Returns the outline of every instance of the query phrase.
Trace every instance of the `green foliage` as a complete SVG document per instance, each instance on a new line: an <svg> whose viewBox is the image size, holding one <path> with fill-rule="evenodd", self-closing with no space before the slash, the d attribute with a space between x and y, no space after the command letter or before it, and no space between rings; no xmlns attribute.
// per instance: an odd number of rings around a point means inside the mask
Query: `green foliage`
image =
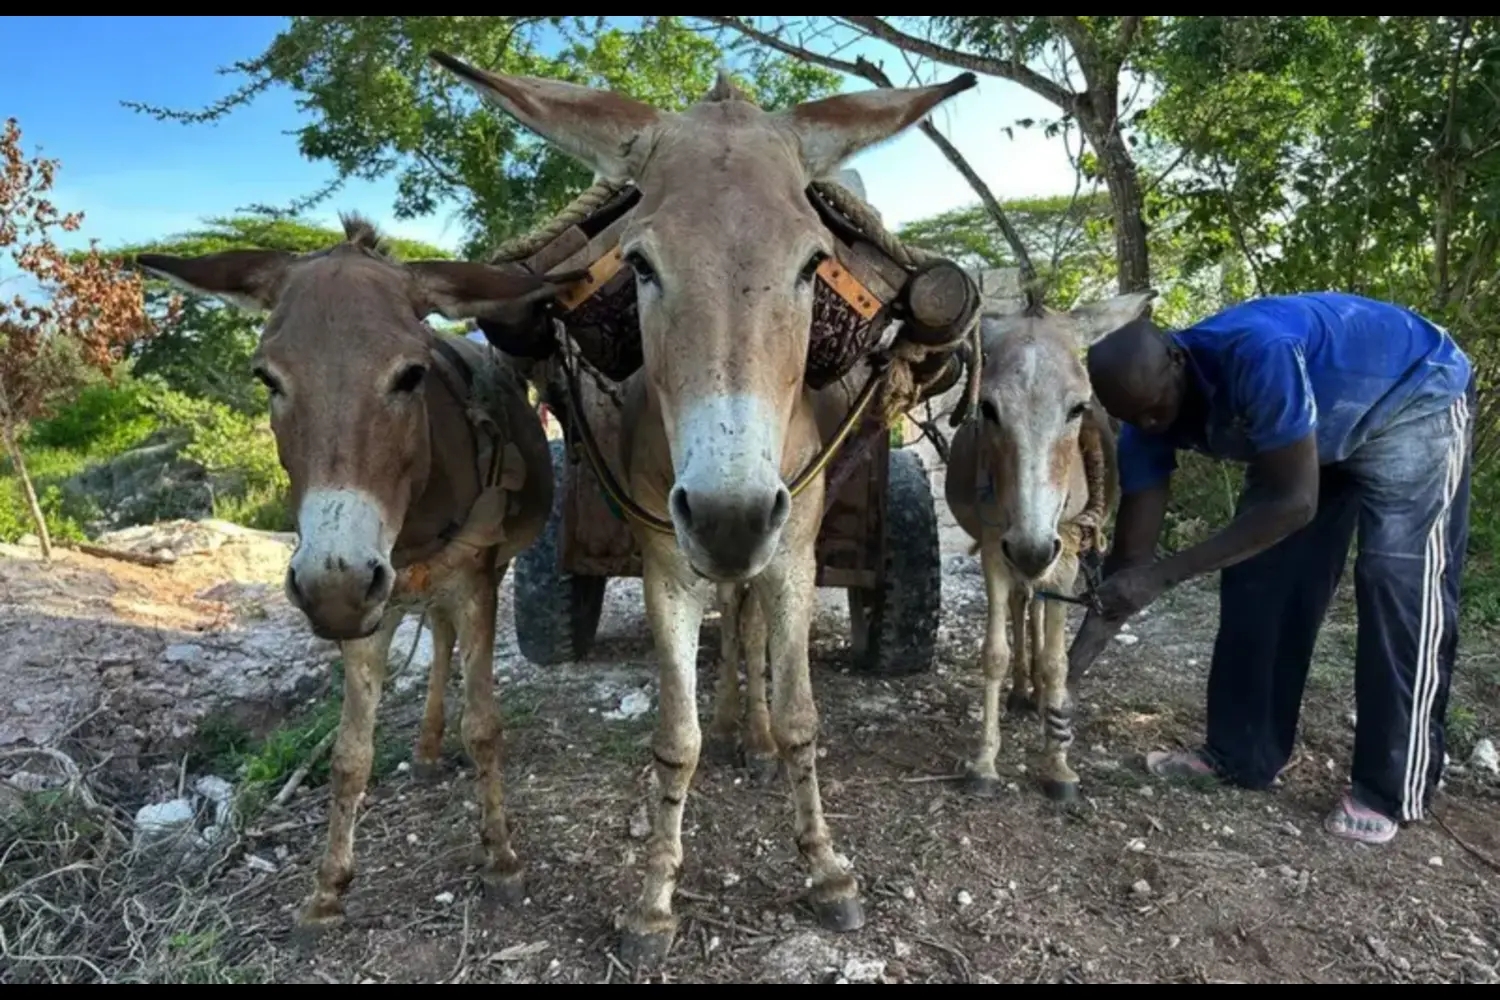
<svg viewBox="0 0 1500 1000"><path fill-rule="evenodd" d="M263 318L206 295L185 294L167 282L153 279L147 282L146 298L149 311L160 319L158 336L135 346L130 355L136 376L159 376L171 389L220 404L244 415L264 414L269 401L265 389L250 375L250 358L258 341ZM120 247L111 252L124 257L146 252L194 256L236 249L266 249L302 253L324 249L342 240L342 232L296 219L243 215L208 219L203 228L143 244ZM393 255L403 260L451 258L445 250L417 241L390 237L387 241ZM180 307L167 323L169 301L180 297Z"/></svg>
<svg viewBox="0 0 1500 1000"><path fill-rule="evenodd" d="M50 419L34 423L22 445L51 534L59 540L84 541L92 527L113 521L121 511L108 510L117 492L149 494L129 504L123 524L205 512L249 527L287 531L293 527L285 503L287 483L265 415L249 417L211 399L195 398L172 389L157 377L136 378L120 372L113 386L99 379ZM12 542L33 531L19 481L7 457L0 456L0 541ZM187 495L166 483L168 470L180 470L185 465L200 488ZM210 510L196 510L201 488L208 493ZM133 485L113 491L109 488L120 480ZM139 463L133 457L151 455Z"/></svg>
<svg viewBox="0 0 1500 1000"><path fill-rule="evenodd" d="M549 77L610 88L664 108L681 109L710 89L721 54L715 42L675 17L295 16L262 54L235 67L249 78L238 92L206 111L185 113L133 106L165 118L196 122L221 117L276 83L291 86L313 119L298 135L303 155L333 165L338 179L297 207L304 208L324 198L348 177L372 178L394 173L398 181L397 217L429 216L444 202L456 202L470 237L463 256L479 258L485 250L546 220L592 180L587 169L540 141L500 112L481 106L468 87L428 60L427 52L440 48L489 70ZM840 78L824 69L764 56L753 62L741 83L769 108L835 91Z"/></svg>

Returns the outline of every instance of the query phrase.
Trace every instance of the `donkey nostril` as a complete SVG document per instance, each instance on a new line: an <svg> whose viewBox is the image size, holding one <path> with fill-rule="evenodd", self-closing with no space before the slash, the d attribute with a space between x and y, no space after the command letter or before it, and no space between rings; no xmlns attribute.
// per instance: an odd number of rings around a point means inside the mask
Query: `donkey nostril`
<svg viewBox="0 0 1500 1000"><path fill-rule="evenodd" d="M379 600L386 580L386 570L380 563L371 561L371 581L365 595L366 601L372 603Z"/></svg>
<svg viewBox="0 0 1500 1000"><path fill-rule="evenodd" d="M295 570L289 566L287 572L286 579L288 588L295 602L300 604L305 603L305 597L299 587L297 582Z"/></svg>
<svg viewBox="0 0 1500 1000"><path fill-rule="evenodd" d="M1001 544L1002 553L1005 558L1013 563L1014 560L1008 540L1002 539Z"/></svg>
<svg viewBox="0 0 1500 1000"><path fill-rule="evenodd" d="M1061 552L1062 544L1061 539L1054 537L1052 544L1052 559L1056 559Z"/></svg>
<svg viewBox="0 0 1500 1000"><path fill-rule="evenodd" d="M684 528L688 528L692 522L691 511L685 491L682 487L676 486L671 492L669 503L672 515Z"/></svg>
<svg viewBox="0 0 1500 1000"><path fill-rule="evenodd" d="M790 501L789 491L783 484L777 488L770 511L767 527L771 530L779 529L789 517Z"/></svg>

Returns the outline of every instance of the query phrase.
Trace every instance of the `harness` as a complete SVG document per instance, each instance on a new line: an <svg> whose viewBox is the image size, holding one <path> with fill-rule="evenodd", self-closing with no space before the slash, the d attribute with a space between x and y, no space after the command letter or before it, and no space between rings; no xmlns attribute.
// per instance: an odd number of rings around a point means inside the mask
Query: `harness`
<svg viewBox="0 0 1500 1000"><path fill-rule="evenodd" d="M511 511L511 496L523 488L527 472L522 454L513 440L500 383L507 375L494 348L484 344L488 363L483 372L476 372L444 336L435 334L428 354L432 366L463 410L473 438L480 492L462 519L451 520L433 540L416 549L392 553L392 564L409 576L410 586L417 591L425 590L433 577L471 553L496 546L505 540L504 521Z"/></svg>

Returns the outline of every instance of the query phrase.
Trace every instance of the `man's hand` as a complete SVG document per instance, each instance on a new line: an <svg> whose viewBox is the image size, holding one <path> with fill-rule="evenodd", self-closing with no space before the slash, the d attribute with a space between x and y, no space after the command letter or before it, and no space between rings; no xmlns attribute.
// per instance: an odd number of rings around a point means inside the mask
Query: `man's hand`
<svg viewBox="0 0 1500 1000"><path fill-rule="evenodd" d="M1105 579L1094 592L1100 616L1110 624L1117 625L1147 606L1168 589L1168 582L1161 571L1159 562L1122 569Z"/></svg>
<svg viewBox="0 0 1500 1000"><path fill-rule="evenodd" d="M1094 611L1090 611L1086 616L1069 649L1068 660L1067 683L1074 685L1099 656L1108 640L1118 631L1119 624L1110 622Z"/></svg>

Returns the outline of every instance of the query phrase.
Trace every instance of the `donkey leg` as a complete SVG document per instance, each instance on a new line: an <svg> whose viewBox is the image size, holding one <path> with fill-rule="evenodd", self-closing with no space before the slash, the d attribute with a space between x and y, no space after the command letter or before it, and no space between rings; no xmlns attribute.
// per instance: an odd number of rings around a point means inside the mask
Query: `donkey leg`
<svg viewBox="0 0 1500 1000"><path fill-rule="evenodd" d="M503 802L503 736L501 718L495 694L493 651L499 586L509 562L486 565L466 576L464 591L456 597L455 621L459 630L465 695L461 734L467 753L476 769L475 792L480 808L480 836L486 858L480 875L487 900L496 906L517 906L525 896L523 869L512 848Z"/></svg>
<svg viewBox="0 0 1500 1000"><path fill-rule="evenodd" d="M413 754L412 776L418 781L429 782L437 780L442 772L440 760L445 724L445 695L456 637L456 629L446 610L435 604L428 611L433 647L433 653L423 717Z"/></svg>
<svg viewBox="0 0 1500 1000"><path fill-rule="evenodd" d="M808 645L812 608L815 597L815 567L811 545L803 552L782 555L755 580L756 599L767 624L769 657L772 673L771 733L787 772L795 800L796 844L812 874L811 901L821 923L829 929L844 932L862 928L865 918L855 876L839 863L824 816L816 770L816 740L818 717L811 685Z"/></svg>
<svg viewBox="0 0 1500 1000"><path fill-rule="evenodd" d="M390 610L373 636L341 644L344 667L344 694L339 729L330 760L330 800L328 835L324 855L315 875L313 894L305 903L297 922L304 944L315 933L340 924L344 921L343 895L354 876L354 837L355 817L365 791L373 759L373 734L376 714L383 686L391 640L405 612Z"/></svg>
<svg viewBox="0 0 1500 1000"><path fill-rule="evenodd" d="M1043 632L1037 643L1043 674L1042 696L1044 727L1044 756L1042 772L1043 789L1049 798L1062 802L1077 801L1079 777L1067 762L1067 751L1074 739L1072 723L1073 706L1067 683L1066 609L1058 604L1037 609L1044 616ZM1077 574L1077 559L1065 555L1053 578L1064 593L1071 593Z"/></svg>
<svg viewBox="0 0 1500 1000"><path fill-rule="evenodd" d="M987 628L980 661L984 672L984 690L981 743L975 760L971 763L966 781L966 790L972 795L988 796L996 794L1001 784L995 763L1001 744L999 692L1012 654L1007 627L1013 605L1010 599L1012 589L1008 569L998 551L997 541L981 547L981 564L987 591Z"/></svg>
<svg viewBox="0 0 1500 1000"><path fill-rule="evenodd" d="M733 584L721 584L717 588L721 612L721 653L716 682L714 715L707 743L708 756L717 763L727 766L738 764L738 744L741 716L738 668L741 644L741 606L742 588Z"/></svg>
<svg viewBox="0 0 1500 1000"><path fill-rule="evenodd" d="M1040 687L1035 684L1036 669L1034 665L1036 661L1035 650L1027 643L1028 610L1034 613L1035 605L1028 598L1024 588L1015 588L1009 592L1009 610L1011 633L1010 690L1007 697L1006 707L1008 714L1025 715L1036 711Z"/></svg>
<svg viewBox="0 0 1500 1000"><path fill-rule="evenodd" d="M691 572L643 544L643 587L647 614L659 657L659 721L652 742L658 798L654 804L651 836L647 845L647 869L640 897L625 918L621 943L621 959L634 966L650 966L664 958L671 946L679 922L672 911L672 898L679 878L683 858L681 827L686 796L698 763L701 741L696 702L696 657L700 625L710 591L692 578Z"/></svg>
<svg viewBox="0 0 1500 1000"><path fill-rule="evenodd" d="M766 618L759 598L752 594L744 604L741 625L747 672L747 696L746 765L754 781L764 786L775 779L780 769L780 759L776 742L772 732L767 683L769 637Z"/></svg>

